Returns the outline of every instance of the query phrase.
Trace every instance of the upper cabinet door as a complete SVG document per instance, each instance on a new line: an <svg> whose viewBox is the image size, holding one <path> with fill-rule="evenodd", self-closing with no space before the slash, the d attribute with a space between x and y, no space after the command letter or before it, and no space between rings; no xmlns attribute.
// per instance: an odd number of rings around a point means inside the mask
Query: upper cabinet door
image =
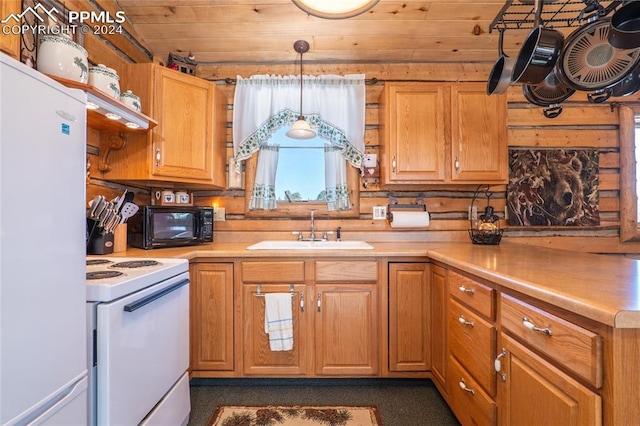
<svg viewBox="0 0 640 426"><path fill-rule="evenodd" d="M213 125L214 85L207 81L188 76L167 68L156 67L156 79L155 118L160 124L154 138L154 160L153 175L160 176L208 180L212 180L213 145Z"/></svg>
<svg viewBox="0 0 640 426"><path fill-rule="evenodd" d="M382 125L381 134L383 142L383 184L419 183L426 181L443 181L445 177L445 151L447 144L448 88L444 85L433 83L388 83L383 95L380 121Z"/></svg>
<svg viewBox="0 0 640 426"><path fill-rule="evenodd" d="M0 50L10 55L15 59L20 60L20 35L16 34L0 34ZM2 0L0 3L0 19L6 19L11 13L18 15L21 11L21 0ZM19 24L12 20L6 23L10 25Z"/></svg>
<svg viewBox="0 0 640 426"><path fill-rule="evenodd" d="M451 86L452 165L451 180L455 182L500 183L506 183L508 178L508 167L507 160L508 152L507 129L507 108L506 95L487 95L485 83L460 83Z"/></svg>

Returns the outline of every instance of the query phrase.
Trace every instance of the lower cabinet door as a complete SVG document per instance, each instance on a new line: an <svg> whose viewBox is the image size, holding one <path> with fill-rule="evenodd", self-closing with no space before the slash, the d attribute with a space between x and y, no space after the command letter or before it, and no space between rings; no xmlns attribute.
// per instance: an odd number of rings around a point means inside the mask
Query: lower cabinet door
<svg viewBox="0 0 640 426"><path fill-rule="evenodd" d="M379 374L379 332L377 284L350 284L320 285L316 284L317 297L315 309L315 371L317 375L370 376Z"/></svg>
<svg viewBox="0 0 640 426"><path fill-rule="evenodd" d="M265 293L290 293L290 284L264 284L260 286L260 293L257 285L243 284L243 332L244 336L243 367L244 374L249 375L277 376L288 375L305 375L308 369L308 346L310 342L306 337L308 333L308 318L311 313L307 308L301 305L301 298L304 298L305 284L294 285L292 298L293 338L293 349L288 351L272 351L269 342L269 337L265 330L264 320L265 316Z"/></svg>
<svg viewBox="0 0 640 426"><path fill-rule="evenodd" d="M506 355L503 359L500 372L505 375L499 390L500 406L499 416L501 425L578 425L585 426L602 424L602 406L600 396L549 363L518 342L503 333L502 342Z"/></svg>
<svg viewBox="0 0 640 426"><path fill-rule="evenodd" d="M206 377L213 372L227 371L234 371L233 288L233 263L197 263L191 265L190 311L191 373L197 377Z"/></svg>
<svg viewBox="0 0 640 426"><path fill-rule="evenodd" d="M449 362L448 392L451 408L454 413L463 426L472 425L496 425L496 404L494 400L486 394L482 388L455 358L451 356ZM512 425L523 425L527 423L514 423Z"/></svg>

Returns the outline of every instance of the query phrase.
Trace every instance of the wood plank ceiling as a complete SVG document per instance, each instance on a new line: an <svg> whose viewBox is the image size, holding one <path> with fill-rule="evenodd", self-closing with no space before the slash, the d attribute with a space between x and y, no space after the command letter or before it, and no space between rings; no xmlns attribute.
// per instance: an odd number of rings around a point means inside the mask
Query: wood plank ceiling
<svg viewBox="0 0 640 426"><path fill-rule="evenodd" d="M305 62L326 63L418 63L451 62L492 63L498 58L498 31L489 31L490 25L505 4L505 0L437 0L431 1L409 0L402 1L382 0L371 10L358 17L341 20L328 20L307 15L288 0L115 0L117 5L126 13L127 21L134 29L134 37L158 59L165 62L170 51L185 56L190 51L199 64L271 64L295 62L300 56L293 50L294 40L305 39L310 43L310 51L304 55ZM511 56L516 56L531 27L505 31L505 52ZM533 0L513 0L514 4L525 3L532 4Z"/></svg>

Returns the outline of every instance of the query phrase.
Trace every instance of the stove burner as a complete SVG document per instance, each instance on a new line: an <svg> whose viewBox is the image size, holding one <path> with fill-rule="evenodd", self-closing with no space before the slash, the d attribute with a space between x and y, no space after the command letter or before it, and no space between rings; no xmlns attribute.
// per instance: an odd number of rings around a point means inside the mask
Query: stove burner
<svg viewBox="0 0 640 426"><path fill-rule="evenodd" d="M119 271L110 270L108 271L99 271L87 272L86 275L86 279L88 280L92 280L118 277L125 274Z"/></svg>
<svg viewBox="0 0 640 426"><path fill-rule="evenodd" d="M154 260L138 260L134 261L128 261L117 263L111 266L114 268L138 268L142 267L155 266L160 264L160 263Z"/></svg>
<svg viewBox="0 0 640 426"><path fill-rule="evenodd" d="M103 264L110 263L111 261L107 259L87 259L86 262L86 266L100 265Z"/></svg>

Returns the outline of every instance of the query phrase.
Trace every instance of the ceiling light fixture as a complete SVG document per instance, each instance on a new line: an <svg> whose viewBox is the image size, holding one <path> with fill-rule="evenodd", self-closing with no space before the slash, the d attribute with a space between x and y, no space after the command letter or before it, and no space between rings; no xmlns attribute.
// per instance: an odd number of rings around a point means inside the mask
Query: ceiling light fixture
<svg viewBox="0 0 640 426"><path fill-rule="evenodd" d="M291 0L294 4L305 12L313 16L328 19L341 19L350 18L366 12L377 4L380 0Z"/></svg>
<svg viewBox="0 0 640 426"><path fill-rule="evenodd" d="M297 119L297 120L286 134L287 137L294 139L311 139L316 137L316 133L311 129L309 124L305 119L302 112L303 98L303 76L302 61L303 53L306 53L309 49L309 45L307 41L303 40L297 40L293 46L295 51L300 53L300 114Z"/></svg>

